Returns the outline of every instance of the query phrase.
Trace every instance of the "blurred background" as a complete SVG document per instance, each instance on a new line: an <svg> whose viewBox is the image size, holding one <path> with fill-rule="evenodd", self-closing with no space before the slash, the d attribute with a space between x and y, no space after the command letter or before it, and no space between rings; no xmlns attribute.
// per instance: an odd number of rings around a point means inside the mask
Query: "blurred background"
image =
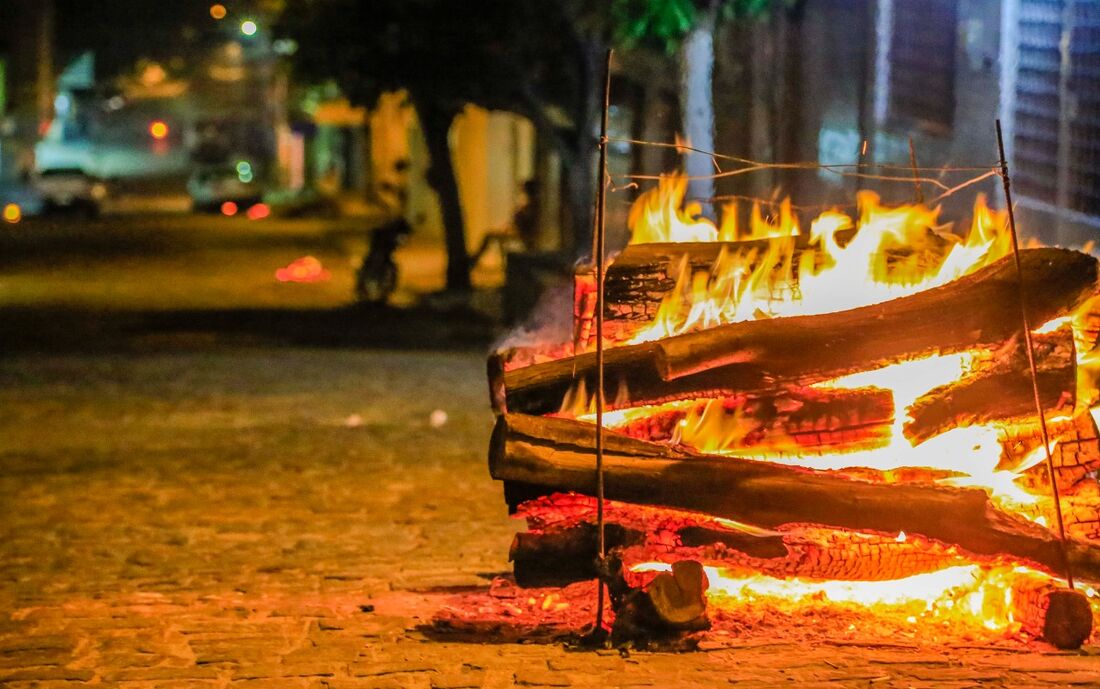
<svg viewBox="0 0 1100 689"><path fill-rule="evenodd" d="M973 167L977 174L997 163L993 120L1002 119L1025 233L1048 242L1080 245L1096 234L1100 208L1100 4L1081 0L625 0L575 1L309 0L143 1L4 0L0 13L0 228L0 310L29 319L31 308L143 312L251 309L256 322L277 319L271 309L339 310L355 304L473 309L491 323L517 320L531 307L541 287L565 276L590 245L604 51L616 48L612 66L609 225L613 243L625 241L627 210L640 189L628 176L713 171L711 159L629 141L688 142L699 148L759 161ZM912 201L913 187L837 175L826 169L772 169L690 185L689 197L791 198L801 207L851 206L859 188L877 189L887 202ZM943 201L946 216L967 216L976 191L1000 198L994 178Z"/></svg>

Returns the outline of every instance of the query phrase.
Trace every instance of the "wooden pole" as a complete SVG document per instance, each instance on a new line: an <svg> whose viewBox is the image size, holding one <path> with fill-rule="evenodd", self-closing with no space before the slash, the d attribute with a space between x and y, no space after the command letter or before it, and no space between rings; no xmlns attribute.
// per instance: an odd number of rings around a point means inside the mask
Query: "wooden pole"
<svg viewBox="0 0 1100 689"><path fill-rule="evenodd" d="M606 245L605 229L606 225L605 210L606 206L608 123L609 118L612 48L606 52L604 94L599 147L599 156L595 238L596 290L597 294L596 313L596 440L595 445L596 463L597 497L598 550L601 561L606 557L604 510L603 444L604 428L604 339L603 335L605 259ZM603 615L605 592L605 584L601 581L598 585L596 616L594 635L599 635L604 628Z"/></svg>
<svg viewBox="0 0 1100 689"><path fill-rule="evenodd" d="M1070 591L1074 589L1074 581L1065 546L1066 537L1055 468L1051 451L1048 431L1042 405L1025 292L1023 284L1023 272L1021 266L1017 232L1010 186L1010 179L1005 152L1001 123L998 118L995 122L1000 162L1000 168L1008 216L1019 291L1019 297L1026 351L1031 374L1035 408L1039 420L1042 442L1045 454L1057 522L1061 555L1064 571Z"/></svg>
<svg viewBox="0 0 1100 689"><path fill-rule="evenodd" d="M918 204L923 204L925 199L923 193L920 180L914 142L912 136L908 138L910 162L913 174L915 189L915 199Z"/></svg>

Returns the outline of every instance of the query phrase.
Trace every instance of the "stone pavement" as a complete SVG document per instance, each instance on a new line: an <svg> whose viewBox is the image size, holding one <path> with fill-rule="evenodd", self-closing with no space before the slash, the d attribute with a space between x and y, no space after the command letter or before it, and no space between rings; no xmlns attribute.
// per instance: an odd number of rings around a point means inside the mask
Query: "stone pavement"
<svg viewBox="0 0 1100 689"><path fill-rule="evenodd" d="M704 652L684 655L571 651L554 644L494 643L492 636L465 641L423 630L447 600L507 570L507 548L516 526L507 519L499 488L487 476L483 452L490 428L481 355L296 349L129 355L19 356L0 359L0 685L13 688L110 687L368 688L720 686L877 687L1100 686L1100 660L1095 649L1063 655L1042 647L973 645L925 646L912 637L861 643L825 638L814 644L759 637L711 641Z"/></svg>

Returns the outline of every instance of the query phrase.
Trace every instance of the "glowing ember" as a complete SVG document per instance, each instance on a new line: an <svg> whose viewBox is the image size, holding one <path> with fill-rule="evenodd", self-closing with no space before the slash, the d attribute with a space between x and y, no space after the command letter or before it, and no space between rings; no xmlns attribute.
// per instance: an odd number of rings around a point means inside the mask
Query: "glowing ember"
<svg viewBox="0 0 1100 689"><path fill-rule="evenodd" d="M961 565L894 580L868 581L815 580L800 578L781 579L750 572L740 572L720 567L705 567L710 586L706 594L712 604L719 607L732 603L768 599L775 603L794 606L809 603L828 605L852 605L910 617L911 624L919 619L981 626L988 629L1015 632L1018 628L1013 609L1013 590L1022 580L1051 581L1050 577L1026 567ZM647 561L630 568L635 572L659 572L672 570L669 564Z"/></svg>

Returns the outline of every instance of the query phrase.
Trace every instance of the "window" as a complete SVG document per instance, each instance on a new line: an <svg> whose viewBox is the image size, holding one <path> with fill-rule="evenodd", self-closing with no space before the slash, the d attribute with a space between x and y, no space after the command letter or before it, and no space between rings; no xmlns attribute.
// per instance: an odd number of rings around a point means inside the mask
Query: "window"
<svg viewBox="0 0 1100 689"><path fill-rule="evenodd" d="M918 125L935 130L949 130L953 123L955 108L955 66L958 23L958 0L879 0L879 39L882 44L877 76L879 96L885 95L877 108L880 121L889 120L905 125Z"/></svg>
<svg viewBox="0 0 1100 689"><path fill-rule="evenodd" d="M1057 208L1100 217L1100 0L1020 0L1017 8L1014 100L1011 104L1013 176L1022 196Z"/></svg>

